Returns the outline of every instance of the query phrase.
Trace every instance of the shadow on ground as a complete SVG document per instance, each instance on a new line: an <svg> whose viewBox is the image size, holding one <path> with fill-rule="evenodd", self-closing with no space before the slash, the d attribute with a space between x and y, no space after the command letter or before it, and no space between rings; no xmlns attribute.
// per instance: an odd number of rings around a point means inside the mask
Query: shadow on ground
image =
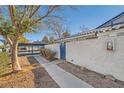
<svg viewBox="0 0 124 93"><path fill-rule="evenodd" d="M36 68L32 70L33 74L34 74L34 78L35 86L38 88L58 88L59 87L56 82L52 79L44 68L44 67L41 66L34 57L28 57L28 59L30 63L33 67L34 67Z"/></svg>

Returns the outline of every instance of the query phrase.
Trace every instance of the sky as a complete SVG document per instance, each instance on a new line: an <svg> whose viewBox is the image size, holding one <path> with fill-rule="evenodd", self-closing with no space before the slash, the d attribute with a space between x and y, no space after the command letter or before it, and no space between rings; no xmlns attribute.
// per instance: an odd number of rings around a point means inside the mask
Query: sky
<svg viewBox="0 0 124 93"><path fill-rule="evenodd" d="M114 17L122 12L124 12L124 6L112 6L108 5L110 6L104 5L105 6L99 5L83 5L79 6L74 6L77 8L75 9L71 9L67 8L67 7L60 12L59 13L63 16L65 20L64 25L66 24L67 26L70 30L70 32L72 35L77 33L81 32L80 26L84 26L89 28L92 29L96 28L97 27L110 19ZM44 30L43 32L43 30L39 33L31 34L27 34L25 35L27 39L28 38L31 41L42 40L42 39L44 35L48 35L49 33L49 32Z"/></svg>
<svg viewBox="0 0 124 93"><path fill-rule="evenodd" d="M124 11L124 6L110 6L104 5L106 6L96 5L97 6L93 5L95 6L88 5L84 5L80 6L74 6L78 8L74 9L65 9L61 12L59 12L63 15L66 22L63 23L66 24L70 30L70 32L72 35L77 33L81 32L80 26L87 27L90 29L94 29L95 28L112 18ZM45 31L41 31L40 33L33 34L29 34L25 35L29 40L34 41L38 40L42 40L42 39L44 35L48 35L49 32Z"/></svg>

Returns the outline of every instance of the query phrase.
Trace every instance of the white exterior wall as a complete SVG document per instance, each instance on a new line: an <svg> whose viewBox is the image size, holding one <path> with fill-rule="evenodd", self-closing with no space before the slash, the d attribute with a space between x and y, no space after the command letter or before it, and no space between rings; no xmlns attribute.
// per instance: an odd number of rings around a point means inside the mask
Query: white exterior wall
<svg viewBox="0 0 124 93"><path fill-rule="evenodd" d="M99 34L99 38L93 39L84 40L80 41L74 41L67 43L66 44L66 60L74 64L79 65L83 67L85 67L89 69L105 75L111 75L120 80L124 81L124 35L122 36L116 36L116 33L114 32L118 32L120 31L117 31L113 32L105 32L105 34ZM46 48L48 48L52 50L57 52L57 57L60 58L60 51L59 44L54 44L50 45L47 45ZM114 51L108 51L106 45L106 41L110 39L114 41ZM111 35L112 36L107 36L107 35Z"/></svg>
<svg viewBox="0 0 124 93"><path fill-rule="evenodd" d="M102 37L98 39L93 39L71 42L66 44L66 60L74 64L82 66L94 71L107 75L111 75L120 80L124 81L124 36L116 36L114 37ZM110 51L106 50L106 41L108 40L110 39L114 40L115 45L114 48L115 48L114 51Z"/></svg>
<svg viewBox="0 0 124 93"><path fill-rule="evenodd" d="M60 58L60 47L59 46L61 45L57 44L52 44L48 45L45 45L45 48L49 49L55 52L56 52L56 58Z"/></svg>

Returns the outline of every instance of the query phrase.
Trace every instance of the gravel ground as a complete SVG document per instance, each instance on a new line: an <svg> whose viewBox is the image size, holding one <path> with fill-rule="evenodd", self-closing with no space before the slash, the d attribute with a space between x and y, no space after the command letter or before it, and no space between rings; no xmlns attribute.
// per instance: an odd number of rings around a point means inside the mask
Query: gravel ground
<svg viewBox="0 0 124 93"><path fill-rule="evenodd" d="M75 65L68 62L64 62L62 63L56 64L68 72L71 73L77 77L88 83L94 87L99 88L124 88L124 82L119 81L117 80L116 82L110 79L104 78L103 75L97 73L89 70L87 69L81 69L81 67Z"/></svg>
<svg viewBox="0 0 124 93"><path fill-rule="evenodd" d="M54 88L59 87L55 82L49 75L41 65L40 66L38 62L37 64L37 61L32 57L19 57L19 61L21 65L22 69L22 71L15 73L11 73L5 76L0 78L0 87L3 88L52 88L50 87Z"/></svg>

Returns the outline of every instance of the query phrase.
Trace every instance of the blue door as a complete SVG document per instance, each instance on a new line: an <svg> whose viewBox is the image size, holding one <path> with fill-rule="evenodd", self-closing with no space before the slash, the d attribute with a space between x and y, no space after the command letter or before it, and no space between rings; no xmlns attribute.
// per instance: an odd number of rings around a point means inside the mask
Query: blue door
<svg viewBox="0 0 124 93"><path fill-rule="evenodd" d="M66 43L61 43L60 46L60 59L65 60L66 60Z"/></svg>

